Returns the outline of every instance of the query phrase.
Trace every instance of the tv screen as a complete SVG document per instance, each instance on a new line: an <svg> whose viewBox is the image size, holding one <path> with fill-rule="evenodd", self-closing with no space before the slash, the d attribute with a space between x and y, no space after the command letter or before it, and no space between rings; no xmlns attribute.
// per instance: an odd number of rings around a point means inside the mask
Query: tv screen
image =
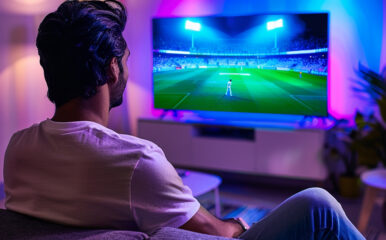
<svg viewBox="0 0 386 240"><path fill-rule="evenodd" d="M314 13L312 14L265 14L245 16L222 16L175 18L153 18L153 77L154 107L158 109L199 110L236 112L267 113L315 116L327 116L328 30L328 13Z"/></svg>

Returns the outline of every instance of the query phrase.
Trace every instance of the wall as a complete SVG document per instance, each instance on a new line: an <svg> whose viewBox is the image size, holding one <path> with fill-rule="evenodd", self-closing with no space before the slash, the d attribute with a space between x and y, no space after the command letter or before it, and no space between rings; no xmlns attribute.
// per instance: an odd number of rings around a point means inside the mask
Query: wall
<svg viewBox="0 0 386 240"><path fill-rule="evenodd" d="M38 17L31 15L21 15L14 13L6 12L8 13L1 12L0 19L0 27L1 31L0 40L0 81L1 85L0 90L0 159L0 181L2 181L3 175L3 158L6 147L13 132L26 127L39 120L49 117L53 109L45 97L47 89L44 83L43 73L39 65L39 60L34 45L34 39L36 35L37 23Z"/></svg>
<svg viewBox="0 0 386 240"><path fill-rule="evenodd" d="M385 65L386 50L385 15L384 11L385 5L382 0L367 1L335 0L315 0L311 1L305 0L292 1L286 0L255 1L251 0L161 0L144 0L140 1L128 0L127 3L130 16L126 38L132 53L129 65L131 76L127 92L129 100L131 128L135 134L138 117L149 117L157 113L152 107L152 82L151 78L152 64L151 59L152 55L151 48L151 16L159 17L205 15L216 14L235 15L274 12L316 12L321 11L330 13L330 27L329 98L329 112L336 117L351 117L357 108L363 108L364 104L357 100L351 90L351 79L356 77L355 69L358 65L359 61L377 72Z"/></svg>

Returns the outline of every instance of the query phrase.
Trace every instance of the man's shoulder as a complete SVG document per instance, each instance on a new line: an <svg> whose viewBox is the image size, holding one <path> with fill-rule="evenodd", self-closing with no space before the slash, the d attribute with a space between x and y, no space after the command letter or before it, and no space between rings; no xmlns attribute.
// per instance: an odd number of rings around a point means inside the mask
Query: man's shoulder
<svg viewBox="0 0 386 240"><path fill-rule="evenodd" d="M124 134L118 134L120 139L125 142L143 147L144 147L151 150L159 150L160 148L154 143L148 140L137 137L132 135Z"/></svg>
<svg viewBox="0 0 386 240"><path fill-rule="evenodd" d="M97 138L104 144L110 145L110 143L114 145L118 144L120 146L124 147L128 147L136 149L140 148L153 149L158 149L159 147L154 143L150 141L128 134L119 133L109 128L93 122L86 122L83 129L90 137Z"/></svg>
<svg viewBox="0 0 386 240"><path fill-rule="evenodd" d="M28 135L32 133L33 132L37 131L38 128L40 123L35 123L29 127L22 129L18 130L12 134L12 136L10 142L12 142L12 141L21 137L24 135Z"/></svg>
<svg viewBox="0 0 386 240"><path fill-rule="evenodd" d="M143 153L141 155L152 154L155 152L163 154L163 153L160 147L154 143L148 140L144 139L128 134L118 133L111 129L98 124L96 125L91 125L90 127L92 134L98 138L103 138L104 143L108 142L107 145L111 144L132 150L132 151L137 150Z"/></svg>
<svg viewBox="0 0 386 240"><path fill-rule="evenodd" d="M50 135L51 138L57 140L64 140L60 136L65 136L80 140L84 143L89 143L96 142L106 146L110 145L129 146L133 148L160 149L157 145L150 141L131 135L118 133L111 129L94 122L83 121L77 122L55 122L48 119L35 124L27 128L15 132L11 138L11 142L17 140L25 140L33 138L40 139L43 135L46 136Z"/></svg>

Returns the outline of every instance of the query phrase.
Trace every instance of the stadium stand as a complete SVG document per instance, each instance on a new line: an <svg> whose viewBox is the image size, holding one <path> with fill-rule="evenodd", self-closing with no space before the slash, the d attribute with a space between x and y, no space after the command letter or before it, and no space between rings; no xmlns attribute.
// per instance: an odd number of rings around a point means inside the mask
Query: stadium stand
<svg viewBox="0 0 386 240"><path fill-rule="evenodd" d="M300 38L289 40L281 40L279 48L273 49L271 43L255 44L242 45L240 40L228 41L196 42L194 49L191 49L191 43L187 41L173 41L165 39L156 39L153 52L153 71L156 72L184 69L226 67L235 68L235 67L286 70L291 70L301 72L306 72L318 75L327 75L327 40L316 38L311 36L308 39Z"/></svg>

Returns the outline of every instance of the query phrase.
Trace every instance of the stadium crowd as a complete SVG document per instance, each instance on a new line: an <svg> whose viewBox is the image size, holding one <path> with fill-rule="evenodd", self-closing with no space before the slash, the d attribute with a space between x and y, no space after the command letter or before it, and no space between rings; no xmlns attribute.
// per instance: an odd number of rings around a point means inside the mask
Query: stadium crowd
<svg viewBox="0 0 386 240"><path fill-rule="evenodd" d="M306 72L321 73L319 74L327 73L327 57L324 53L296 55L280 55L260 57L247 57L239 56L225 57L203 56L191 56L172 54L165 54L155 53L153 57L153 72L176 70L177 69L213 68L221 67L223 68L230 67L271 69L292 70Z"/></svg>
<svg viewBox="0 0 386 240"><path fill-rule="evenodd" d="M174 39L158 39L154 41L154 49L172 50L181 51L189 51L198 53L217 54L221 53L232 54L246 54L269 53L283 52L290 51L328 48L327 39L322 38L310 37L306 39L300 37L295 39L281 39L278 43L277 48L274 48L273 42L257 43L253 43L249 41L245 41L238 39L230 40L232 39L219 39L215 41L201 41L197 39L195 40L195 44L193 49L190 41L177 41Z"/></svg>

